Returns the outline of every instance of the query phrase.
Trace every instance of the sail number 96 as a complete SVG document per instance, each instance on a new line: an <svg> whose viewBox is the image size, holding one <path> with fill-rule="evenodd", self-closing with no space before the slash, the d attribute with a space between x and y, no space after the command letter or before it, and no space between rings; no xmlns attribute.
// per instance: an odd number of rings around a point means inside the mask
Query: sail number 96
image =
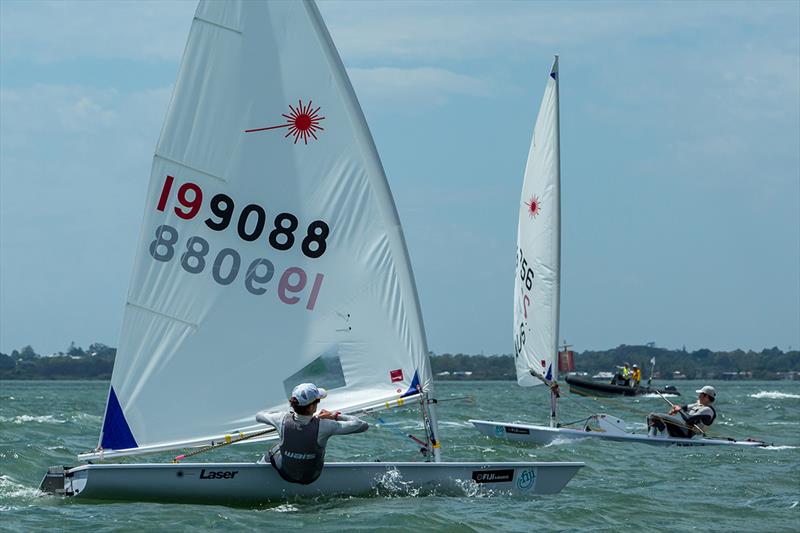
<svg viewBox="0 0 800 533"><path fill-rule="evenodd" d="M212 279L220 285L225 286L234 283L242 269L242 259L239 253L231 248L224 248L212 257L208 241L198 236L188 237L183 250L177 250L179 235L177 229L168 225L161 225L156 228L155 237L149 246L150 255L159 262L169 262L179 253L178 260L183 270L191 274L201 274L210 263ZM249 263L241 277L246 290L254 295L262 295L268 291L267 286L275 276L275 266L268 258L257 258ZM277 295L283 303L291 305L299 303L302 297L296 295L304 290L308 281L308 274L301 267L289 267L282 273L278 282ZM324 278L322 273L316 275L306 302L306 309L313 310Z"/></svg>
<svg viewBox="0 0 800 533"><path fill-rule="evenodd" d="M517 259L517 264L519 275L521 281L525 286L527 290L531 290L532 288L534 278L534 274L533 270L529 267L527 261L524 257L522 250L518 248Z"/></svg>
<svg viewBox="0 0 800 533"><path fill-rule="evenodd" d="M258 240L264 232L267 221L267 214L263 207L256 204L248 204L238 213L238 218L234 217L236 206L234 200L223 192L212 197L208 205L213 215L205 219L205 224L214 231L224 231L236 220L235 225L238 236L247 243ZM278 213L272 221L272 227L269 231L267 239L271 247L280 251L286 251L292 248L296 241L295 231L299 228L299 219L290 212ZM201 210L204 196L201 186L191 182L187 182L180 185L177 190L178 205L174 207L175 214L185 220L193 219ZM319 258L325 253L327 246L327 238L330 232L329 226L323 220L314 220L308 226L300 244L302 253L309 258ZM156 209L163 212L166 208L173 187L174 177L168 175L165 179Z"/></svg>

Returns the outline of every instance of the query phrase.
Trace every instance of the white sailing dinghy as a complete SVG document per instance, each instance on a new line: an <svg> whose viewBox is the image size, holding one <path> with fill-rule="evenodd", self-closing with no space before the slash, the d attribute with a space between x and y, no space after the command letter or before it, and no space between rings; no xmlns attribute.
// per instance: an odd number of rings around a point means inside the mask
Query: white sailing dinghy
<svg viewBox="0 0 800 533"><path fill-rule="evenodd" d="M598 413L587 418L581 429L560 427L558 413L558 348L560 297L560 141L559 118L559 69L556 55L549 77L535 126L524 178L518 225L517 263L514 298L514 334L517 383L524 387L545 384L550 387L551 412L548 426L478 420L469 420L484 435L501 439L538 444L548 444L557 439L563 440L591 438L662 445L702 446L711 445L765 446L761 441L737 441L730 439L697 438L687 439L629 433L621 418Z"/></svg>
<svg viewBox="0 0 800 533"><path fill-rule="evenodd" d="M253 418L259 409L286 410L288 394L297 383L310 381L329 389L324 408L348 413L418 402L425 420L427 462L330 463L313 485L285 483L270 464L246 463L101 464L51 468L41 485L45 492L92 499L229 503L264 502L298 496L374 494L387 487L460 494L477 485L491 493L544 494L559 492L583 464L530 462L440 462L440 444L428 351L414 279L399 219L379 157L346 72L314 2L238 2L201 1L197 9L172 98L156 150L130 289L98 448L78 457L93 461L269 437Z"/></svg>

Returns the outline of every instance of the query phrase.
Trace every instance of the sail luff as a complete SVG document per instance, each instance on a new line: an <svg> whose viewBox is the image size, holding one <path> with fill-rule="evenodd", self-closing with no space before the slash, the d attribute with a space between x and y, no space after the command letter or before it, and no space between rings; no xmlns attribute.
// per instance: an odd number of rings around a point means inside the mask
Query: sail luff
<svg viewBox="0 0 800 533"><path fill-rule="evenodd" d="M556 57L552 66L536 120L523 183L519 210L514 305L514 329L515 357L518 385L531 386L553 381L556 376L559 315L560 255L560 175L558 95L558 58Z"/></svg>

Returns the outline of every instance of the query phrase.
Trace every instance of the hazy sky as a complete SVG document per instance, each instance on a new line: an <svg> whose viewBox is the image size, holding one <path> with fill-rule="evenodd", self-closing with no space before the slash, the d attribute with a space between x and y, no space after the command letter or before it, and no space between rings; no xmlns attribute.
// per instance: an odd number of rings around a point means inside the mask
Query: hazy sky
<svg viewBox="0 0 800 533"><path fill-rule="evenodd" d="M512 353L512 302L517 212L523 173L533 125L554 53L560 53L563 199L561 336L581 350L655 341L658 346L720 349L800 346L800 2L585 3L321 2L320 8L347 67L382 157L407 237L432 351ZM96 340L116 347L153 154L196 2L3 2L0 6L0 352L30 344L42 354L66 349L71 340L84 346Z"/></svg>

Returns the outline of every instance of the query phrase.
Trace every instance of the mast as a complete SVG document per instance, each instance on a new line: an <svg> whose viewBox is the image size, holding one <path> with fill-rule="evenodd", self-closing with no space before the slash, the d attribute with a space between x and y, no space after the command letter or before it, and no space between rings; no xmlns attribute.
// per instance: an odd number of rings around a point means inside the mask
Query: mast
<svg viewBox="0 0 800 533"><path fill-rule="evenodd" d="M555 192L558 201L556 202L557 210L555 225L555 256L558 267L556 274L557 278L554 300L554 315L555 319L554 334L554 339L556 354L552 372L552 381L555 386L550 385L551 399L550 427L558 427L558 341L560 329L560 297L561 271L560 267L561 259L560 249L561 239L561 196L560 151L560 111L559 88L559 57L556 53L550 76L555 80L555 150L556 154L555 163L556 167Z"/></svg>
<svg viewBox="0 0 800 533"><path fill-rule="evenodd" d="M441 444L439 440L438 425L437 407L435 403L429 404L429 416L432 433L431 437L432 441L433 454L434 462L441 462L442 459L441 454Z"/></svg>

